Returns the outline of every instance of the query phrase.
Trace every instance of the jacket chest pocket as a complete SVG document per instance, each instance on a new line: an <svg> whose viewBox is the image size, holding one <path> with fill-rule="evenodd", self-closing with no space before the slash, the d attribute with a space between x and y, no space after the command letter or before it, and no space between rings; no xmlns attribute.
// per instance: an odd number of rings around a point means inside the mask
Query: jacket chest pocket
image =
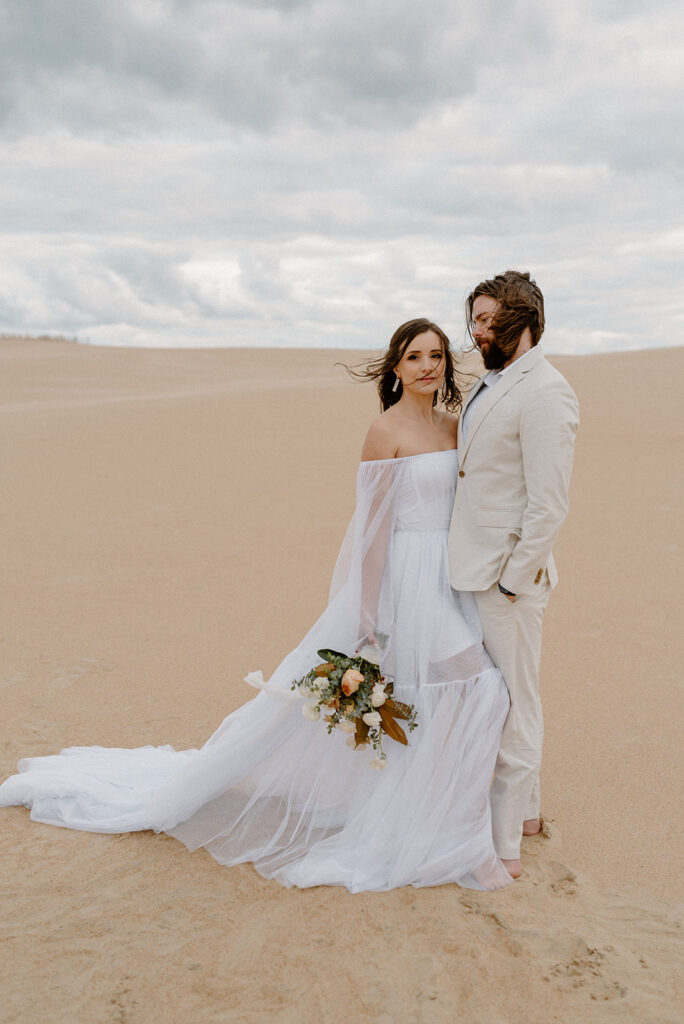
<svg viewBox="0 0 684 1024"><path fill-rule="evenodd" d="M476 510L476 524L483 527L503 529L520 534L522 529L522 510L515 508L498 508L484 509L485 508Z"/></svg>

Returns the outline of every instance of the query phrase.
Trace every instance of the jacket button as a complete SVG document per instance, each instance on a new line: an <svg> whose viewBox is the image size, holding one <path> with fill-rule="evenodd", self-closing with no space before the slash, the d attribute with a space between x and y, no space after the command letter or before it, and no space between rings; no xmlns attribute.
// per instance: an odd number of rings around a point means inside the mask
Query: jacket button
<svg viewBox="0 0 684 1024"><path fill-rule="evenodd" d="M465 472L463 470L459 470L459 477L461 477L461 478L465 476Z"/></svg>

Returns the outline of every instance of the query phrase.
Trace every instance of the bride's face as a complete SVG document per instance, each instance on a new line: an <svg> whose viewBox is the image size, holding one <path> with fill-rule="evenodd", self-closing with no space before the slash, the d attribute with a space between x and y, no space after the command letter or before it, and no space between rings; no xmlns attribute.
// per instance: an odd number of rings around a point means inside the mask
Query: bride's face
<svg viewBox="0 0 684 1024"><path fill-rule="evenodd" d="M434 331L428 330L416 336L408 345L402 357L395 368L395 372L402 382L403 390L422 395L431 395L443 385L445 370L445 358L441 339Z"/></svg>

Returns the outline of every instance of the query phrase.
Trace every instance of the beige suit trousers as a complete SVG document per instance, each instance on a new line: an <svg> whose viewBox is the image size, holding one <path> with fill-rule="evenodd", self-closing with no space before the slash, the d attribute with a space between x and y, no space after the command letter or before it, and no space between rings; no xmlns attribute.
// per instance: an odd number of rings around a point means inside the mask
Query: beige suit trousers
<svg viewBox="0 0 684 1024"><path fill-rule="evenodd" d="M491 792L492 822L494 844L497 854L503 859L519 859L523 820L538 818L540 807L539 775L542 755L543 727L542 709L539 694L539 670L543 615L550 596L550 584L546 573L538 591L530 595L519 595L514 603L500 592L496 583L486 590L474 592L482 625L484 644L492 659L502 672L511 697L511 707L504 726Z"/></svg>

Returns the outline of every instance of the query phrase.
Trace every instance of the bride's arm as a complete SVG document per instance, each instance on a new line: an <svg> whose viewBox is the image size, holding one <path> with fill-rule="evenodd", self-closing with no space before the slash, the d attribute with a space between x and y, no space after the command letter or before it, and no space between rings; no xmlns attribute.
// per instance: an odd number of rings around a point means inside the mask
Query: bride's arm
<svg viewBox="0 0 684 1024"><path fill-rule="evenodd" d="M368 474L372 474L372 496L367 510L361 567L361 613L359 629L359 647L367 640L375 644L375 633L378 623L378 611L392 526L391 501L391 489L395 474L392 460L396 458L399 445L393 426L385 415L381 415L371 424L363 446L361 455L362 463L378 463L375 467L368 465Z"/></svg>
<svg viewBox="0 0 684 1024"><path fill-rule="evenodd" d="M371 426L362 449L362 459L357 472L356 505L354 515L345 535L332 578L330 593L331 603L343 590L354 602L354 608L348 612L357 618L357 635L354 640L360 648L367 642L374 642L377 629L382 630L383 623L379 623L387 561L387 553L393 530L393 499L398 477L397 472L403 464L396 459L397 444L380 416Z"/></svg>
<svg viewBox="0 0 684 1024"><path fill-rule="evenodd" d="M391 507L388 493L391 480L385 478L378 486L371 505L368 518L369 531L372 535L363 554L361 565L361 612L359 630L359 646L363 646L363 641L367 638L371 643L375 643L375 634L378 624L378 613L391 530Z"/></svg>

